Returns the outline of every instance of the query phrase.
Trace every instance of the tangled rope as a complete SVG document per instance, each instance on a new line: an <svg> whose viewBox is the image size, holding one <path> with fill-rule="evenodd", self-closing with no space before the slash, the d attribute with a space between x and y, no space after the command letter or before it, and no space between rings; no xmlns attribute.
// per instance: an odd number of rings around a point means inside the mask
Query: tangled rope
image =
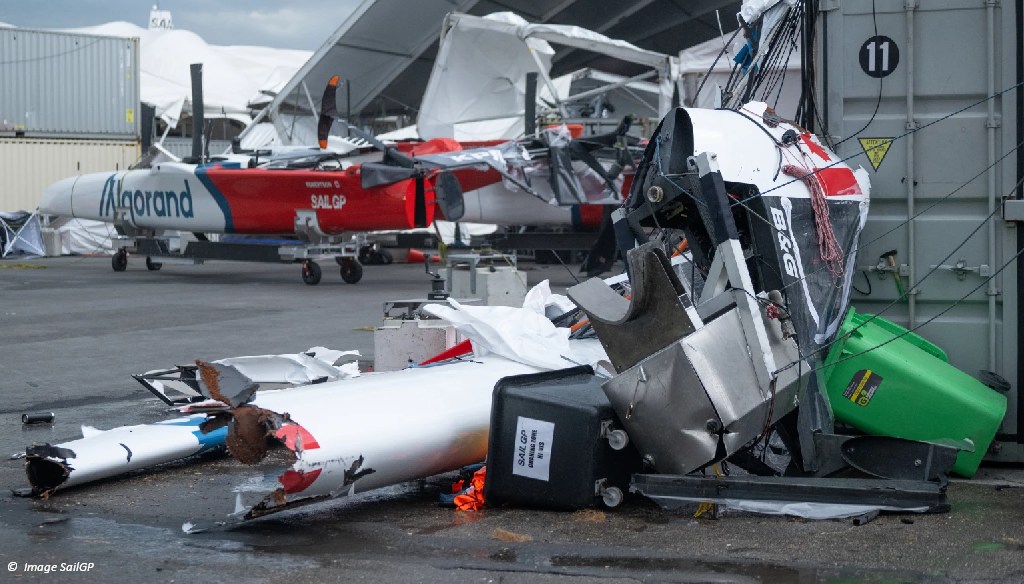
<svg viewBox="0 0 1024 584"><path fill-rule="evenodd" d="M782 167L782 171L787 175L801 180L810 191L812 207L814 213L820 256L835 280L841 280L844 274L844 258L843 253L836 239L829 217L828 205L823 188L816 172L796 164L787 164Z"/></svg>

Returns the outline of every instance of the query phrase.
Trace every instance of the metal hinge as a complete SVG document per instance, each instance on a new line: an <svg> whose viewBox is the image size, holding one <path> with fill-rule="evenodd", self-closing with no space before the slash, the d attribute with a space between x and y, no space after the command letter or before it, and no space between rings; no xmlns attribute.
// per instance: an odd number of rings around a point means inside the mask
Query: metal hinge
<svg viewBox="0 0 1024 584"><path fill-rule="evenodd" d="M1003 220L1010 222L1017 222L1024 221L1024 199L1006 199L1003 201L1002 214Z"/></svg>

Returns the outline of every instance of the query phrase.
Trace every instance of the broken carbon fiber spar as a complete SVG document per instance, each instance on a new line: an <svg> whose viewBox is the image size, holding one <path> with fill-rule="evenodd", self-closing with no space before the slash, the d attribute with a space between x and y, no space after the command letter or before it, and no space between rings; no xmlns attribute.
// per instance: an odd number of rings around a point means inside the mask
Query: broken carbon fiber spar
<svg viewBox="0 0 1024 584"><path fill-rule="evenodd" d="M364 375L358 378L252 395L225 366L200 364L203 392L232 406L214 414L206 429L227 427L229 450L238 461L253 464L264 460L267 436L282 442L294 455L294 464L255 476L235 489L234 520L250 519L320 499L343 496L454 470L486 458L492 389L501 377L536 372L540 369L489 354L427 367Z"/></svg>

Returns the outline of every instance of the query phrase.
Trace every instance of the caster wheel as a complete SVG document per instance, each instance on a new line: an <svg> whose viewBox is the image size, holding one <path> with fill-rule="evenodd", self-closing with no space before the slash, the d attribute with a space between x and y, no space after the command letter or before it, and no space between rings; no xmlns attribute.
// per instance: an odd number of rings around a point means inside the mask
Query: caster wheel
<svg viewBox="0 0 1024 584"><path fill-rule="evenodd" d="M162 263L152 261L152 259L147 256L146 261L146 266L149 271L159 271L162 267Z"/></svg>
<svg viewBox="0 0 1024 584"><path fill-rule="evenodd" d="M128 253L123 249L119 249L111 258L112 268L115 272L122 272L126 270L128 262Z"/></svg>
<svg viewBox="0 0 1024 584"><path fill-rule="evenodd" d="M393 263L394 259L392 255L389 251L385 249L381 249L378 253L378 263L385 265L389 265Z"/></svg>
<svg viewBox="0 0 1024 584"><path fill-rule="evenodd" d="M344 282L351 284L355 284L361 280L363 273L363 266L358 261L352 260L342 263L340 271L341 276Z"/></svg>
<svg viewBox="0 0 1024 584"><path fill-rule="evenodd" d="M320 266L315 261L307 261L303 263L302 272L302 279L305 284L310 285L316 285L321 281L322 273Z"/></svg>

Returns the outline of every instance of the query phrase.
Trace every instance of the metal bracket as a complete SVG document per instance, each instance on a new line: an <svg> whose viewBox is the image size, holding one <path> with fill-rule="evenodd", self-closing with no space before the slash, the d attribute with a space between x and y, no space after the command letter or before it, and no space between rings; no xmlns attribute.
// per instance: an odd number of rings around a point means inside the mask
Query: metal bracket
<svg viewBox="0 0 1024 584"><path fill-rule="evenodd" d="M957 275L958 280L962 281L966 280L967 275L972 272L976 273L981 277L987 278L991 276L991 270L990 266L985 264L975 267L967 266L966 261L961 258L953 265L931 265L930 269L940 269L952 271Z"/></svg>
<svg viewBox="0 0 1024 584"><path fill-rule="evenodd" d="M294 219L294 226L295 234L311 242L319 243L330 238L320 228L316 211L311 209L301 209L296 211L296 215Z"/></svg>
<svg viewBox="0 0 1024 584"><path fill-rule="evenodd" d="M701 298L701 303L708 302L711 298L725 293L727 285L731 282L733 289L740 291L733 297L739 306L740 321L753 359L755 371L760 385L766 388L771 381L776 367L759 305L751 292L754 288L745 264L743 252L738 241L733 238L718 245Z"/></svg>
<svg viewBox="0 0 1024 584"><path fill-rule="evenodd" d="M777 477L704 477L688 475L651 474L634 474L629 490L642 494L666 508L678 508L692 501L732 499L766 501L842 504L852 504L891 507L913 510L924 508L929 512L946 512L950 509L945 484L937 482L910 480Z"/></svg>
<svg viewBox="0 0 1024 584"><path fill-rule="evenodd" d="M899 264L896 266L889 265L884 259L880 259L876 265L870 266L859 266L859 269L868 272L874 272L878 274L879 279L884 280L888 274L893 273L898 275L901 277L907 277L909 274L909 264Z"/></svg>

